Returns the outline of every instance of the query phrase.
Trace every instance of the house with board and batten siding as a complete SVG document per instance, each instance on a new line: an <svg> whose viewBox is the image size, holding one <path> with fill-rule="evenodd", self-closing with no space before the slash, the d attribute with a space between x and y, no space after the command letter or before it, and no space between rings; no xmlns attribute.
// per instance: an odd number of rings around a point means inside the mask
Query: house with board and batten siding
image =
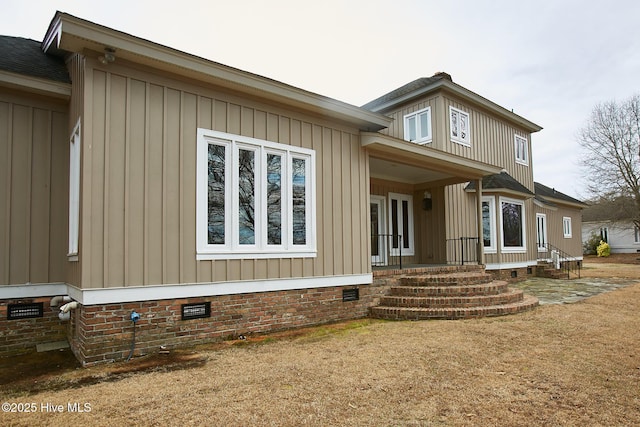
<svg viewBox="0 0 640 427"><path fill-rule="evenodd" d="M42 42L6 36L0 37L5 57L0 60L0 197L7 202L0 211L0 327L4 341L0 356L19 353L44 343L63 339L85 365L126 358L134 335L136 355L211 340L367 316L386 290L373 280L377 271L471 263L499 276L526 278L537 263L536 198L531 159L531 134L542 128L457 84L445 72L414 81L363 106L358 107L144 40L58 11ZM580 227L580 206L572 208L572 227ZM559 238L550 226L545 239Z"/></svg>

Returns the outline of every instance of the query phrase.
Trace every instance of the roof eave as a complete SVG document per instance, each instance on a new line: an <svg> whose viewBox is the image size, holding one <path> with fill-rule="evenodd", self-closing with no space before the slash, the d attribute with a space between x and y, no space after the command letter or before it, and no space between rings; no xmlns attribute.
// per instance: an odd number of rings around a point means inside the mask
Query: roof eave
<svg viewBox="0 0 640 427"><path fill-rule="evenodd" d="M57 11L43 42L43 49L47 52L58 52L62 51L84 53L88 51L103 52L106 47L115 49L117 58L149 66L161 70L207 82L228 89L252 94L268 101L276 102L337 119L356 126L361 130L376 131L387 127L392 123L392 119L383 115L330 98L307 91L270 79L205 59L140 38Z"/></svg>
<svg viewBox="0 0 640 427"><path fill-rule="evenodd" d="M0 86L3 86L25 91L49 96L62 99L69 99L71 96L71 84L20 74L8 72L9 71L0 70Z"/></svg>
<svg viewBox="0 0 640 427"><path fill-rule="evenodd" d="M533 133L542 130L542 127L530 121L471 91L447 79L443 78L437 80L432 83L375 107L371 110L375 112L385 112L399 105L437 90L446 90L452 93L471 100L476 104L481 106L508 120L516 123L528 131Z"/></svg>

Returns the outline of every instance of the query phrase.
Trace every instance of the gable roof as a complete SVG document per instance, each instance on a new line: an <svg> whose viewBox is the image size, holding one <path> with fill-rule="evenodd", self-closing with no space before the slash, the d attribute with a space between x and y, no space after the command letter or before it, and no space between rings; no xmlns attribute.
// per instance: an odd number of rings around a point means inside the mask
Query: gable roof
<svg viewBox="0 0 640 427"><path fill-rule="evenodd" d="M0 69L8 72L40 78L65 83L71 82L66 66L63 59L58 57L46 54L41 47L41 42L25 38L6 36L0 36L0 51L3 53L0 56Z"/></svg>
<svg viewBox="0 0 640 427"><path fill-rule="evenodd" d="M540 131L542 127L467 89L453 82L451 76L444 72L439 72L430 77L417 79L363 105L362 108L381 113L387 112L402 104L423 96L431 92L438 90L444 90L457 95L484 108L513 123L516 123L523 128L530 132L535 132Z"/></svg>
<svg viewBox="0 0 640 427"><path fill-rule="evenodd" d="M482 179L482 191L486 190L501 191L509 193L515 193L529 197L534 196L534 194L522 184L504 171L500 173L487 176ZM475 181L472 181L465 187L465 191L476 191Z"/></svg>
<svg viewBox="0 0 640 427"><path fill-rule="evenodd" d="M534 182L534 186L536 197L536 199L542 202L553 206L558 203L573 205L573 206L583 208L587 206L585 203L579 200L560 192L553 188L548 187L538 182Z"/></svg>
<svg viewBox="0 0 640 427"><path fill-rule="evenodd" d="M367 131L377 131L387 127L392 123L392 119L384 115L308 91L265 77L228 66L147 40L58 11L51 21L43 42L43 47L46 52L61 56L76 52L96 59L107 51L115 56L115 61L128 61L150 67L161 72L166 72L240 93L255 96L264 101L295 108L313 114L334 119Z"/></svg>

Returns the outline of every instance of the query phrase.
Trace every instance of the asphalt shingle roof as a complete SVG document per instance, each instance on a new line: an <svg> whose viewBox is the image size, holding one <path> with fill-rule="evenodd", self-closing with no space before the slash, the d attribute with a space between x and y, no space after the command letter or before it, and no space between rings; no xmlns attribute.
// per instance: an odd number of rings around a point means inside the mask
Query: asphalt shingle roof
<svg viewBox="0 0 640 427"><path fill-rule="evenodd" d="M413 92L430 85L440 80L445 79L451 81L451 76L442 72L431 77L419 78L396 89L386 94L363 105L362 108L372 110L379 106Z"/></svg>
<svg viewBox="0 0 640 427"><path fill-rule="evenodd" d="M542 184L536 182L534 183L535 191L536 195L545 198L551 198L562 201L573 203L586 205L585 203L579 200L558 191L553 188L548 187Z"/></svg>
<svg viewBox="0 0 640 427"><path fill-rule="evenodd" d="M497 190L499 189L515 191L530 196L535 195L531 191L515 179L505 172L500 172L502 173L487 176L482 179L482 186L483 190ZM471 181L464 190L475 190L475 181Z"/></svg>
<svg viewBox="0 0 640 427"><path fill-rule="evenodd" d="M24 38L8 36L0 36L0 70L66 83L70 83L71 81L63 58L47 55L41 48L41 42Z"/></svg>

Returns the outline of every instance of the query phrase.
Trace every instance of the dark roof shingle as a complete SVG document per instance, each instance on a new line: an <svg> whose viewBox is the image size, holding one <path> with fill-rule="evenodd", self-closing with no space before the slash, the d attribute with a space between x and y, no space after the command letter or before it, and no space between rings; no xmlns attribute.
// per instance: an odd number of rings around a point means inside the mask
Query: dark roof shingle
<svg viewBox="0 0 640 427"><path fill-rule="evenodd" d="M482 186L483 190L507 190L517 192L529 196L533 196L534 194L522 184L505 172L500 172L502 173L487 176L482 179ZM475 181L471 181L465 188L466 191L475 190Z"/></svg>
<svg viewBox="0 0 640 427"><path fill-rule="evenodd" d="M450 75L444 72L440 72L431 77L419 78L396 89L386 94L363 105L362 108L370 110L374 110L376 107L380 106L425 87L426 87L442 79L452 80Z"/></svg>
<svg viewBox="0 0 640 427"><path fill-rule="evenodd" d="M0 70L66 83L70 83L71 81L63 58L47 55L41 48L41 42L24 38L8 36L0 36Z"/></svg>
<svg viewBox="0 0 640 427"><path fill-rule="evenodd" d="M552 198L558 200L576 204L580 204L586 206L586 204L579 200L560 192L552 188L546 186L537 182L534 183L535 191L536 195L545 198Z"/></svg>

